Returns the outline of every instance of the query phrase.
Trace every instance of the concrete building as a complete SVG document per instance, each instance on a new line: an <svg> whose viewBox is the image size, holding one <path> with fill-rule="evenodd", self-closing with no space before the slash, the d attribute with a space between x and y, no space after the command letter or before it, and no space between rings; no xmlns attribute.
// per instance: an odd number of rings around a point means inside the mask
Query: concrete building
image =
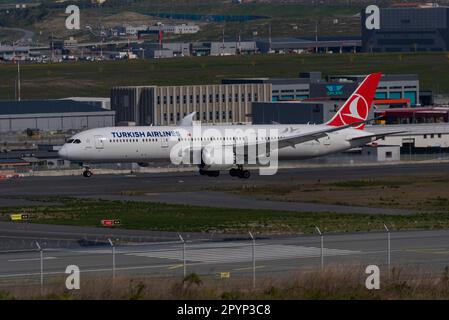
<svg viewBox="0 0 449 320"><path fill-rule="evenodd" d="M190 24L171 25L159 24L161 25L149 26L148 29L150 31L161 31L165 33L182 34L194 34L200 31L200 27L198 25Z"/></svg>
<svg viewBox="0 0 449 320"><path fill-rule="evenodd" d="M251 102L271 101L272 84L236 84L232 85L202 85L180 86L142 86L114 87L111 91L111 108L116 111L116 122L134 122L138 125L174 125L186 115L192 112L197 111L197 119L207 123L245 123L250 122Z"/></svg>
<svg viewBox="0 0 449 320"><path fill-rule="evenodd" d="M321 72L308 72L304 73L300 73L298 78L279 79L273 78L245 78L223 79L222 84L233 84L268 83L272 84L272 101L278 101L303 100L305 99L324 100L324 99L338 101L346 100L363 80L366 75L347 75L329 76L324 79L322 77ZM420 91L420 85L418 75L384 75L379 84L376 94L376 99L398 99L405 98L410 100L410 105L415 105L419 103Z"/></svg>
<svg viewBox="0 0 449 320"><path fill-rule="evenodd" d="M111 109L110 98L100 97L67 97L69 98L64 98L60 100L70 100L85 103L95 107L98 107L103 109L110 110Z"/></svg>
<svg viewBox="0 0 449 320"><path fill-rule="evenodd" d="M189 56L191 55L190 50L190 43L174 42L172 43L163 43L162 46L163 49L171 50L173 52L173 56Z"/></svg>
<svg viewBox="0 0 449 320"><path fill-rule="evenodd" d="M405 52L428 51L449 51L449 7L440 7L433 4L429 5L417 4L412 8L408 3L407 6L401 5L395 7L383 8L380 9L380 29L367 30L365 22L367 17L363 9L361 14L362 18L361 29L362 27L362 46L364 52Z"/></svg>
<svg viewBox="0 0 449 320"><path fill-rule="evenodd" d="M400 161L401 159L400 147L395 145L385 146L387 145L367 145L361 148L361 156L367 163L371 157L373 162L389 162Z"/></svg>
<svg viewBox="0 0 449 320"><path fill-rule="evenodd" d="M69 100L42 100L38 101L0 101L0 133L23 131L29 129L37 129L41 131L57 131L82 130L101 127L112 126L115 124L115 112L92 106L88 104Z"/></svg>
<svg viewBox="0 0 449 320"><path fill-rule="evenodd" d="M256 41L256 45L260 52L264 54L271 53L299 53L308 52L331 53L360 52L362 47L362 40L358 37L321 37L317 40L313 39L283 38L264 39Z"/></svg>
<svg viewBox="0 0 449 320"><path fill-rule="evenodd" d="M30 47L20 46L0 46L0 61L9 61L16 60L25 61L30 59L31 52Z"/></svg>
<svg viewBox="0 0 449 320"><path fill-rule="evenodd" d="M155 59L168 58L172 58L174 57L174 53L173 50L169 49L161 48L163 49L150 49L146 57Z"/></svg>
<svg viewBox="0 0 449 320"><path fill-rule="evenodd" d="M125 26L125 31L126 35L137 36L141 32L159 32L177 34L194 34L199 32L200 28L198 25L190 24L181 24L177 25L165 24L159 23L161 24L151 25L129 26ZM117 31L122 27L113 28L113 33L117 33Z"/></svg>
<svg viewBox="0 0 449 320"><path fill-rule="evenodd" d="M376 125L366 126L366 130L373 133L382 132L405 131L403 133L392 136L388 136L380 140L379 139L379 144L386 145L396 145L401 147L401 153L422 153L435 151L438 152L444 151L449 152L449 123L436 123L434 124L418 124L396 125Z"/></svg>
<svg viewBox="0 0 449 320"><path fill-rule="evenodd" d="M252 54L258 52L258 49L255 41L227 41L223 42L217 41L219 42L197 42L191 43L191 55L196 56L214 56L225 55L248 54Z"/></svg>
<svg viewBox="0 0 449 320"><path fill-rule="evenodd" d="M252 124L271 124L275 123L288 124L305 124L309 123L314 124L321 124L331 119L338 109L338 105L331 101L312 102L290 101L285 102L252 102Z"/></svg>

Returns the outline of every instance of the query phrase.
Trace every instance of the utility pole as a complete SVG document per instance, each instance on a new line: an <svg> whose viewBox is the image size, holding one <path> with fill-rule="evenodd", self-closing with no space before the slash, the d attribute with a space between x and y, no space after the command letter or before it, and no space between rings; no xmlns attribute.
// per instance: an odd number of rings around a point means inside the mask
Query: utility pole
<svg viewBox="0 0 449 320"><path fill-rule="evenodd" d="M225 51L225 25L223 25L222 34L222 55L224 55Z"/></svg>
<svg viewBox="0 0 449 320"><path fill-rule="evenodd" d="M18 72L17 79L17 100L20 101L21 101L21 86L20 69L20 59L18 59L17 62L17 74Z"/></svg>
<svg viewBox="0 0 449 320"><path fill-rule="evenodd" d="M256 287L256 265L255 248L256 244L255 239L251 232L249 232L249 234L252 240L252 260L253 278L253 289L257 288Z"/></svg>
<svg viewBox="0 0 449 320"><path fill-rule="evenodd" d="M271 52L272 44L272 35L271 22L269 25L269 52Z"/></svg>

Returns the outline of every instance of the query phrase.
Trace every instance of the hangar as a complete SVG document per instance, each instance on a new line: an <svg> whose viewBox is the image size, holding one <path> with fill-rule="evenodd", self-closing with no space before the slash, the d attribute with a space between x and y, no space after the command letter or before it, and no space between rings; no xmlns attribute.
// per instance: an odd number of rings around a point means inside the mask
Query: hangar
<svg viewBox="0 0 449 320"><path fill-rule="evenodd" d="M58 131L81 130L115 125L115 111L106 110L89 104L70 100L31 100L29 101L0 101L0 132L2 133L23 131L29 129L37 129L41 131Z"/></svg>

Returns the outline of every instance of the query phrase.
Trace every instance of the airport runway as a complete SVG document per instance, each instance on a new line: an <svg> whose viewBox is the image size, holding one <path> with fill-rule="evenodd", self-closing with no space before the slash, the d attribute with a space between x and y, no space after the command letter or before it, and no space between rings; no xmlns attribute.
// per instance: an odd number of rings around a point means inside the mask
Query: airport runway
<svg viewBox="0 0 449 320"><path fill-rule="evenodd" d="M28 277L38 281L39 267L39 256L34 241L38 240L43 248L45 277L63 274L67 265L78 264L82 272L111 274L111 249L106 239L111 238L116 244L116 267L119 274L132 273L169 276L182 276L182 247L175 233L44 225L0 222L0 285L11 285L13 279ZM234 207L256 205L247 198L237 201L227 194L218 194L213 191L217 183L228 187L244 183L256 185L300 184L304 182L326 182L400 176L419 173L428 174L449 173L449 163L442 164L398 165L363 167L326 167L283 170L276 176L255 176L249 182L224 175L218 178L211 178L189 173L117 175L97 176L87 179L80 176L28 178L0 181L0 205L9 207L14 204L32 206L41 203L27 200L27 196L52 196L56 195L131 200L144 196L144 201L158 201L176 203L192 203L207 206L212 202L225 206L227 202L234 202ZM249 276L251 272L251 242L246 235L194 234L182 234L187 241L187 271L216 277L219 272L230 272L232 276L237 275ZM284 274L289 271L319 268L320 260L320 241L318 236L280 236L274 237L259 237L256 242L257 274ZM421 270L441 273L449 263L449 231L414 231L410 232L394 232L391 237L392 263L412 273ZM324 264L355 265L377 264L384 266L387 260L387 239L385 233L365 233L361 234L324 235ZM274 205L279 209L280 203L271 202L263 204L267 207Z"/></svg>
<svg viewBox="0 0 449 320"><path fill-rule="evenodd" d="M304 168L280 170L276 176L261 176L254 173L250 180L241 180L224 174L218 178L205 177L193 172L181 173L139 174L119 175L95 175L91 178L84 178L80 176L46 177L30 177L19 179L0 181L0 198L9 198L7 205L11 207L15 196L19 199L27 196L66 196L100 198L118 200L151 201L170 203L209 206L300 211L378 214L409 214L414 212L390 209L361 208L304 203L291 203L264 201L241 197L237 195L221 194L214 192L218 184L222 187L229 188L243 185L260 186L293 185L308 182L327 182L401 176L409 174L428 174L449 173L449 163L433 163L429 164L408 164L390 165Z"/></svg>
<svg viewBox="0 0 449 320"><path fill-rule="evenodd" d="M212 189L218 184L228 188L236 185L249 184L259 186L264 186L272 184L286 184L308 182L326 182L400 176L419 173L428 174L449 173L449 162L442 163L408 164L361 166L322 167L287 169L281 169L275 176L259 176L255 170L248 181L230 177L225 171L217 178L202 176L195 172L137 174L115 175L95 175L90 178L83 178L80 171L80 176L30 177L0 181L0 195L85 195L108 194L119 194L125 191L148 192L195 191Z"/></svg>
<svg viewBox="0 0 449 320"><path fill-rule="evenodd" d="M423 272L441 273L449 263L449 231L413 231L391 233L391 266L400 266L403 273L413 274ZM296 237L265 239L256 239L255 255L256 259L256 271L258 275L279 275L300 270L315 270L320 267L321 257L320 239L317 235ZM234 241L186 241L186 258L187 272L194 272L201 275L218 276L222 272L230 272L231 276L250 276L252 272L252 242L248 239L241 239ZM116 247L116 269L117 275L183 276L182 244L178 242L148 243L137 245L124 245ZM387 233L324 235L324 266L366 266L372 264L379 265L384 272L387 267ZM63 274L68 265L76 264L85 274L112 275L112 250L107 245L73 249L45 249L43 257L45 278ZM40 260L38 251L32 252L12 252L0 254L0 287L9 285L12 280L20 278L39 280Z"/></svg>

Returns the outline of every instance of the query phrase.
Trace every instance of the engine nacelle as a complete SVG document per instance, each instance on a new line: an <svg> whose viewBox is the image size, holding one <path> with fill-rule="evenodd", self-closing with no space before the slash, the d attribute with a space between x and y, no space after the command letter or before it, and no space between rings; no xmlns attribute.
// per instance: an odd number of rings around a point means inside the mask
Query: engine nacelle
<svg viewBox="0 0 449 320"><path fill-rule="evenodd" d="M215 147L209 146L202 149L201 154L201 163L200 168L207 171L213 171L228 170L235 167L236 162L236 158L235 153L232 146L228 147L220 147L222 146Z"/></svg>
<svg viewBox="0 0 449 320"><path fill-rule="evenodd" d="M150 164L148 163L137 163L139 167L145 167L143 168L149 167Z"/></svg>

